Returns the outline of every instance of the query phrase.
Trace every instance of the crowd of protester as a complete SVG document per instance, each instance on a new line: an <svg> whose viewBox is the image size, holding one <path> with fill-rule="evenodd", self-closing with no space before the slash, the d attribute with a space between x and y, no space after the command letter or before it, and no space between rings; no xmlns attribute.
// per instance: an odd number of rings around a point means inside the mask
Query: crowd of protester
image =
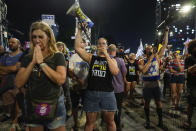
<svg viewBox="0 0 196 131"><path fill-rule="evenodd" d="M165 28L165 36L163 40L163 45L161 49L156 52L152 45L147 45L144 50L144 54L137 59L134 53L125 54L122 47L118 48L114 43L108 43L107 39L103 37L99 38L95 46L92 46L90 53L86 48L86 43L82 36L82 24L79 25L74 45L75 52L70 53L64 42L56 42L54 35L50 27L45 22L35 22L31 24L30 33L30 48L28 51L22 50L22 45L17 38L10 38L8 44L10 52L6 52L2 46L0 48L0 73L1 77L0 92L3 109L3 114L0 120L2 122L11 119L12 123L11 127L13 130L20 129L19 118L26 127L32 131L41 131L45 130L66 131L66 122L72 115L74 119L73 131L77 131L81 125L85 125L84 130L89 131L96 130L95 121L101 110L100 116L105 123L108 131L121 131L121 117L122 107L126 106L129 101L130 106L134 105L134 92L137 84L142 83L143 89L143 98L141 102L144 106L145 117L146 121L144 125L148 130L151 127L150 122L150 103L151 99L155 100L157 114L158 116L158 126L164 130L167 128L164 124L163 119L162 104L162 100L169 88L171 99L171 108L176 109L180 109L180 100L185 86L188 93L187 122L183 123L185 128L190 128L192 123L193 109L196 105L196 74L196 40L192 40L188 45L187 51L183 56L175 52L171 53L167 56L163 55L168 43L168 37L169 27ZM160 74L163 73L164 86L162 91L160 85ZM80 119L86 122L81 124ZM79 111L82 107L82 112Z"/></svg>

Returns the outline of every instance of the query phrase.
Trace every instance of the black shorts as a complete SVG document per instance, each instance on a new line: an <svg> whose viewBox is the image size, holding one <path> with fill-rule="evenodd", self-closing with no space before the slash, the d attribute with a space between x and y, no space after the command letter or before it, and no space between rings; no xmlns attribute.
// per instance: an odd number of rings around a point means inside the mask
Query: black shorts
<svg viewBox="0 0 196 131"><path fill-rule="evenodd" d="M81 102L83 106L84 94L85 94L85 90L76 91L72 89L70 89L70 95L72 104L72 108L77 108L79 104L81 98L82 102Z"/></svg>
<svg viewBox="0 0 196 131"><path fill-rule="evenodd" d="M158 81L144 81L143 84L144 85L143 94L144 100L148 100L155 99L156 101L160 101L162 99L162 95L161 91L162 93L160 86L160 82Z"/></svg>
<svg viewBox="0 0 196 131"><path fill-rule="evenodd" d="M171 74L165 73L163 78L165 83L166 84L170 84L172 76Z"/></svg>
<svg viewBox="0 0 196 131"><path fill-rule="evenodd" d="M127 81L130 82L137 81L137 77L138 79L137 75L130 75L126 77Z"/></svg>
<svg viewBox="0 0 196 131"><path fill-rule="evenodd" d="M156 99L154 100L158 101L162 99L162 94L160 88L161 87L147 87L143 89L143 94L144 100L147 100Z"/></svg>
<svg viewBox="0 0 196 131"><path fill-rule="evenodd" d="M177 75L172 75L171 79L171 83L182 84L184 84L185 80L185 76L183 75L179 75L175 76Z"/></svg>

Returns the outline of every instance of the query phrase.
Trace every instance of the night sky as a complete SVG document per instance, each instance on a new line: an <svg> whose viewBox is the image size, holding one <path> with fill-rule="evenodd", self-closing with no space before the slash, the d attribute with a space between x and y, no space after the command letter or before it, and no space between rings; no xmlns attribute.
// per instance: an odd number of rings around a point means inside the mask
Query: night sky
<svg viewBox="0 0 196 131"><path fill-rule="evenodd" d="M99 29L99 35L103 36L107 36L112 43L121 43L127 48L131 48L131 52L136 52L139 45L139 39L142 38L143 44L148 43L152 43L154 38L155 20L155 0L79 0L81 7L83 11L94 23L96 28L94 29ZM66 12L69 8L74 2L74 0L4 0L7 4L8 8L8 12L7 16L8 22L9 32L22 41L28 40L29 30L31 23L37 20L41 20L41 14L48 14L55 15L56 19L55 18L56 22L59 26L59 33L56 40L64 41L69 47L73 47L73 41L70 37L74 35L75 27L75 17L66 15ZM18 33L16 30L17 30L25 34ZM94 41L91 43L94 44Z"/></svg>

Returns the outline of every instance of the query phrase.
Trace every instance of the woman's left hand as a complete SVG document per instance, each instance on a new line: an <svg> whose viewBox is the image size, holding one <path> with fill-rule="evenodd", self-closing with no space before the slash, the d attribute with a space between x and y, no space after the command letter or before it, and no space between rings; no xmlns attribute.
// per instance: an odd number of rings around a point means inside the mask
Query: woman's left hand
<svg viewBox="0 0 196 131"><path fill-rule="evenodd" d="M105 56L109 53L107 53L107 49L105 47L101 47L97 49L101 50L99 51L102 52Z"/></svg>
<svg viewBox="0 0 196 131"><path fill-rule="evenodd" d="M40 46L38 45L36 45L35 47L35 51L36 55L35 53L36 57L37 64L43 63L43 57Z"/></svg>

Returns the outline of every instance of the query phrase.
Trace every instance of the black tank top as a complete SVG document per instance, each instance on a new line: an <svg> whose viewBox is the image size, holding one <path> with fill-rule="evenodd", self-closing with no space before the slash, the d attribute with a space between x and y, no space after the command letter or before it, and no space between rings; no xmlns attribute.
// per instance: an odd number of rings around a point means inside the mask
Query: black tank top
<svg viewBox="0 0 196 131"><path fill-rule="evenodd" d="M87 89L90 90L94 91L111 92L113 91L112 80L112 75L109 69L109 68L106 58L104 57L94 56L93 54L90 65L88 81L88 85Z"/></svg>
<svg viewBox="0 0 196 131"><path fill-rule="evenodd" d="M136 61L133 63L128 62L126 66L127 68L127 77L135 76L138 74L136 73L138 70L138 66L136 62Z"/></svg>

